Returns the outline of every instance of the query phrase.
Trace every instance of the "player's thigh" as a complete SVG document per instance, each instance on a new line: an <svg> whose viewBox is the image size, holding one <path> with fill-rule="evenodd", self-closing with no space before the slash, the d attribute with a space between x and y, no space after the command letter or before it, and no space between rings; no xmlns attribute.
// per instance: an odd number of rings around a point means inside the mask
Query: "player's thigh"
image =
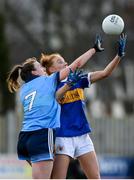
<svg viewBox="0 0 134 180"><path fill-rule="evenodd" d="M52 179L65 179L66 177L69 164L71 157L67 156L69 155L62 155L64 154L59 155L59 154L55 156L54 161L53 169L52 174Z"/></svg>
<svg viewBox="0 0 134 180"><path fill-rule="evenodd" d="M100 177L99 166L95 151L90 151L92 152L89 152L85 154L78 157L79 163L80 161L81 168L82 168L84 172L87 177L87 178L94 179L99 179Z"/></svg>
<svg viewBox="0 0 134 180"><path fill-rule="evenodd" d="M53 161L51 160L45 160L47 161L42 161L34 163L32 163L32 177L35 179L50 179L52 171L53 165Z"/></svg>

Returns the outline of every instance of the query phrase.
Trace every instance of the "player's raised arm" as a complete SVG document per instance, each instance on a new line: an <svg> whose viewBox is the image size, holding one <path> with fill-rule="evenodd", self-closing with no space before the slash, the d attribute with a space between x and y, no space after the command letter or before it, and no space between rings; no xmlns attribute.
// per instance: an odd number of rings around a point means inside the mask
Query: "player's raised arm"
<svg viewBox="0 0 134 180"><path fill-rule="evenodd" d="M102 48L102 40L100 36L98 35L97 34L93 48L90 49L83 54L75 60L74 60L72 64L71 64L66 68L60 71L60 78L61 80L65 78L67 77L65 76L67 76L69 72L69 68L70 68L74 71L76 68L80 68L85 65L85 64L95 53L96 52L100 52L104 50L104 48Z"/></svg>
<svg viewBox="0 0 134 180"><path fill-rule="evenodd" d="M92 72L90 78L91 83L93 83L97 81L105 78L109 76L117 66L120 61L122 58L123 56L124 58L125 52L126 40L127 36L125 34L121 34L120 37L118 44L118 52L117 54L110 63L106 66L104 70L100 71Z"/></svg>

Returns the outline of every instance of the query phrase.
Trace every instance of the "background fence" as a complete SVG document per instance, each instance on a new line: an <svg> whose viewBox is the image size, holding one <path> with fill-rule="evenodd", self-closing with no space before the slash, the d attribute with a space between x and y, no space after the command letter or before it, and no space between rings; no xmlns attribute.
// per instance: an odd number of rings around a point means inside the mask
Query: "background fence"
<svg viewBox="0 0 134 180"><path fill-rule="evenodd" d="M93 129L92 137L93 143L94 141L95 148L98 154L103 154L119 156L134 156L134 119L121 119L123 120L117 119L112 119L108 118L110 119L101 119L93 120L91 124Z"/></svg>
<svg viewBox="0 0 134 180"><path fill-rule="evenodd" d="M103 154L121 156L134 156L134 141L133 143L134 137L134 120L133 118L117 119L107 118L109 119L91 119L90 124L91 122L92 130L91 137L94 143L94 144L97 154ZM16 144L19 130L21 126L21 114L19 118L18 113L14 114L13 112L9 112L4 120L1 116L0 121L0 153L15 153L16 151Z"/></svg>

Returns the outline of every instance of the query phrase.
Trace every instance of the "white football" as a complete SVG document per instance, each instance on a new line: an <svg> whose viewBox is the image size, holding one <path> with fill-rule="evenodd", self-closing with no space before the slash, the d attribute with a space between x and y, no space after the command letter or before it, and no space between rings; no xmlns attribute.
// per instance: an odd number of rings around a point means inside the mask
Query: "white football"
<svg viewBox="0 0 134 180"><path fill-rule="evenodd" d="M121 34L124 28L124 22L122 18L118 15L114 14L108 16L103 20L102 25L102 27L103 31L107 34L113 35L117 35Z"/></svg>

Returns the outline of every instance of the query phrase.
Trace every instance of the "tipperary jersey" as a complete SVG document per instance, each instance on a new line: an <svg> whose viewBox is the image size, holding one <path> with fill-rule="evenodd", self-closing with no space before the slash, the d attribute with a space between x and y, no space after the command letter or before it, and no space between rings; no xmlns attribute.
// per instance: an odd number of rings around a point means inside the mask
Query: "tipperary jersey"
<svg viewBox="0 0 134 180"><path fill-rule="evenodd" d="M24 110L24 118L22 126L22 131L32 131L44 128L56 128L60 126L60 106L56 100L55 95L56 89L59 82L59 73L55 73L49 76L40 76L26 83L21 87L20 92L20 97Z"/></svg>
<svg viewBox="0 0 134 180"><path fill-rule="evenodd" d="M78 136L91 132L91 129L89 124L87 120L86 113L86 109L84 99L84 91L83 93L84 88L89 87L90 85L89 78L86 78L82 79L74 86L68 91L65 94L63 98L60 103L61 105L61 116L60 121L61 119L61 124L60 128L56 129L56 136L59 137L71 137ZM59 85L58 88L62 87L62 86L66 83L62 81Z"/></svg>

